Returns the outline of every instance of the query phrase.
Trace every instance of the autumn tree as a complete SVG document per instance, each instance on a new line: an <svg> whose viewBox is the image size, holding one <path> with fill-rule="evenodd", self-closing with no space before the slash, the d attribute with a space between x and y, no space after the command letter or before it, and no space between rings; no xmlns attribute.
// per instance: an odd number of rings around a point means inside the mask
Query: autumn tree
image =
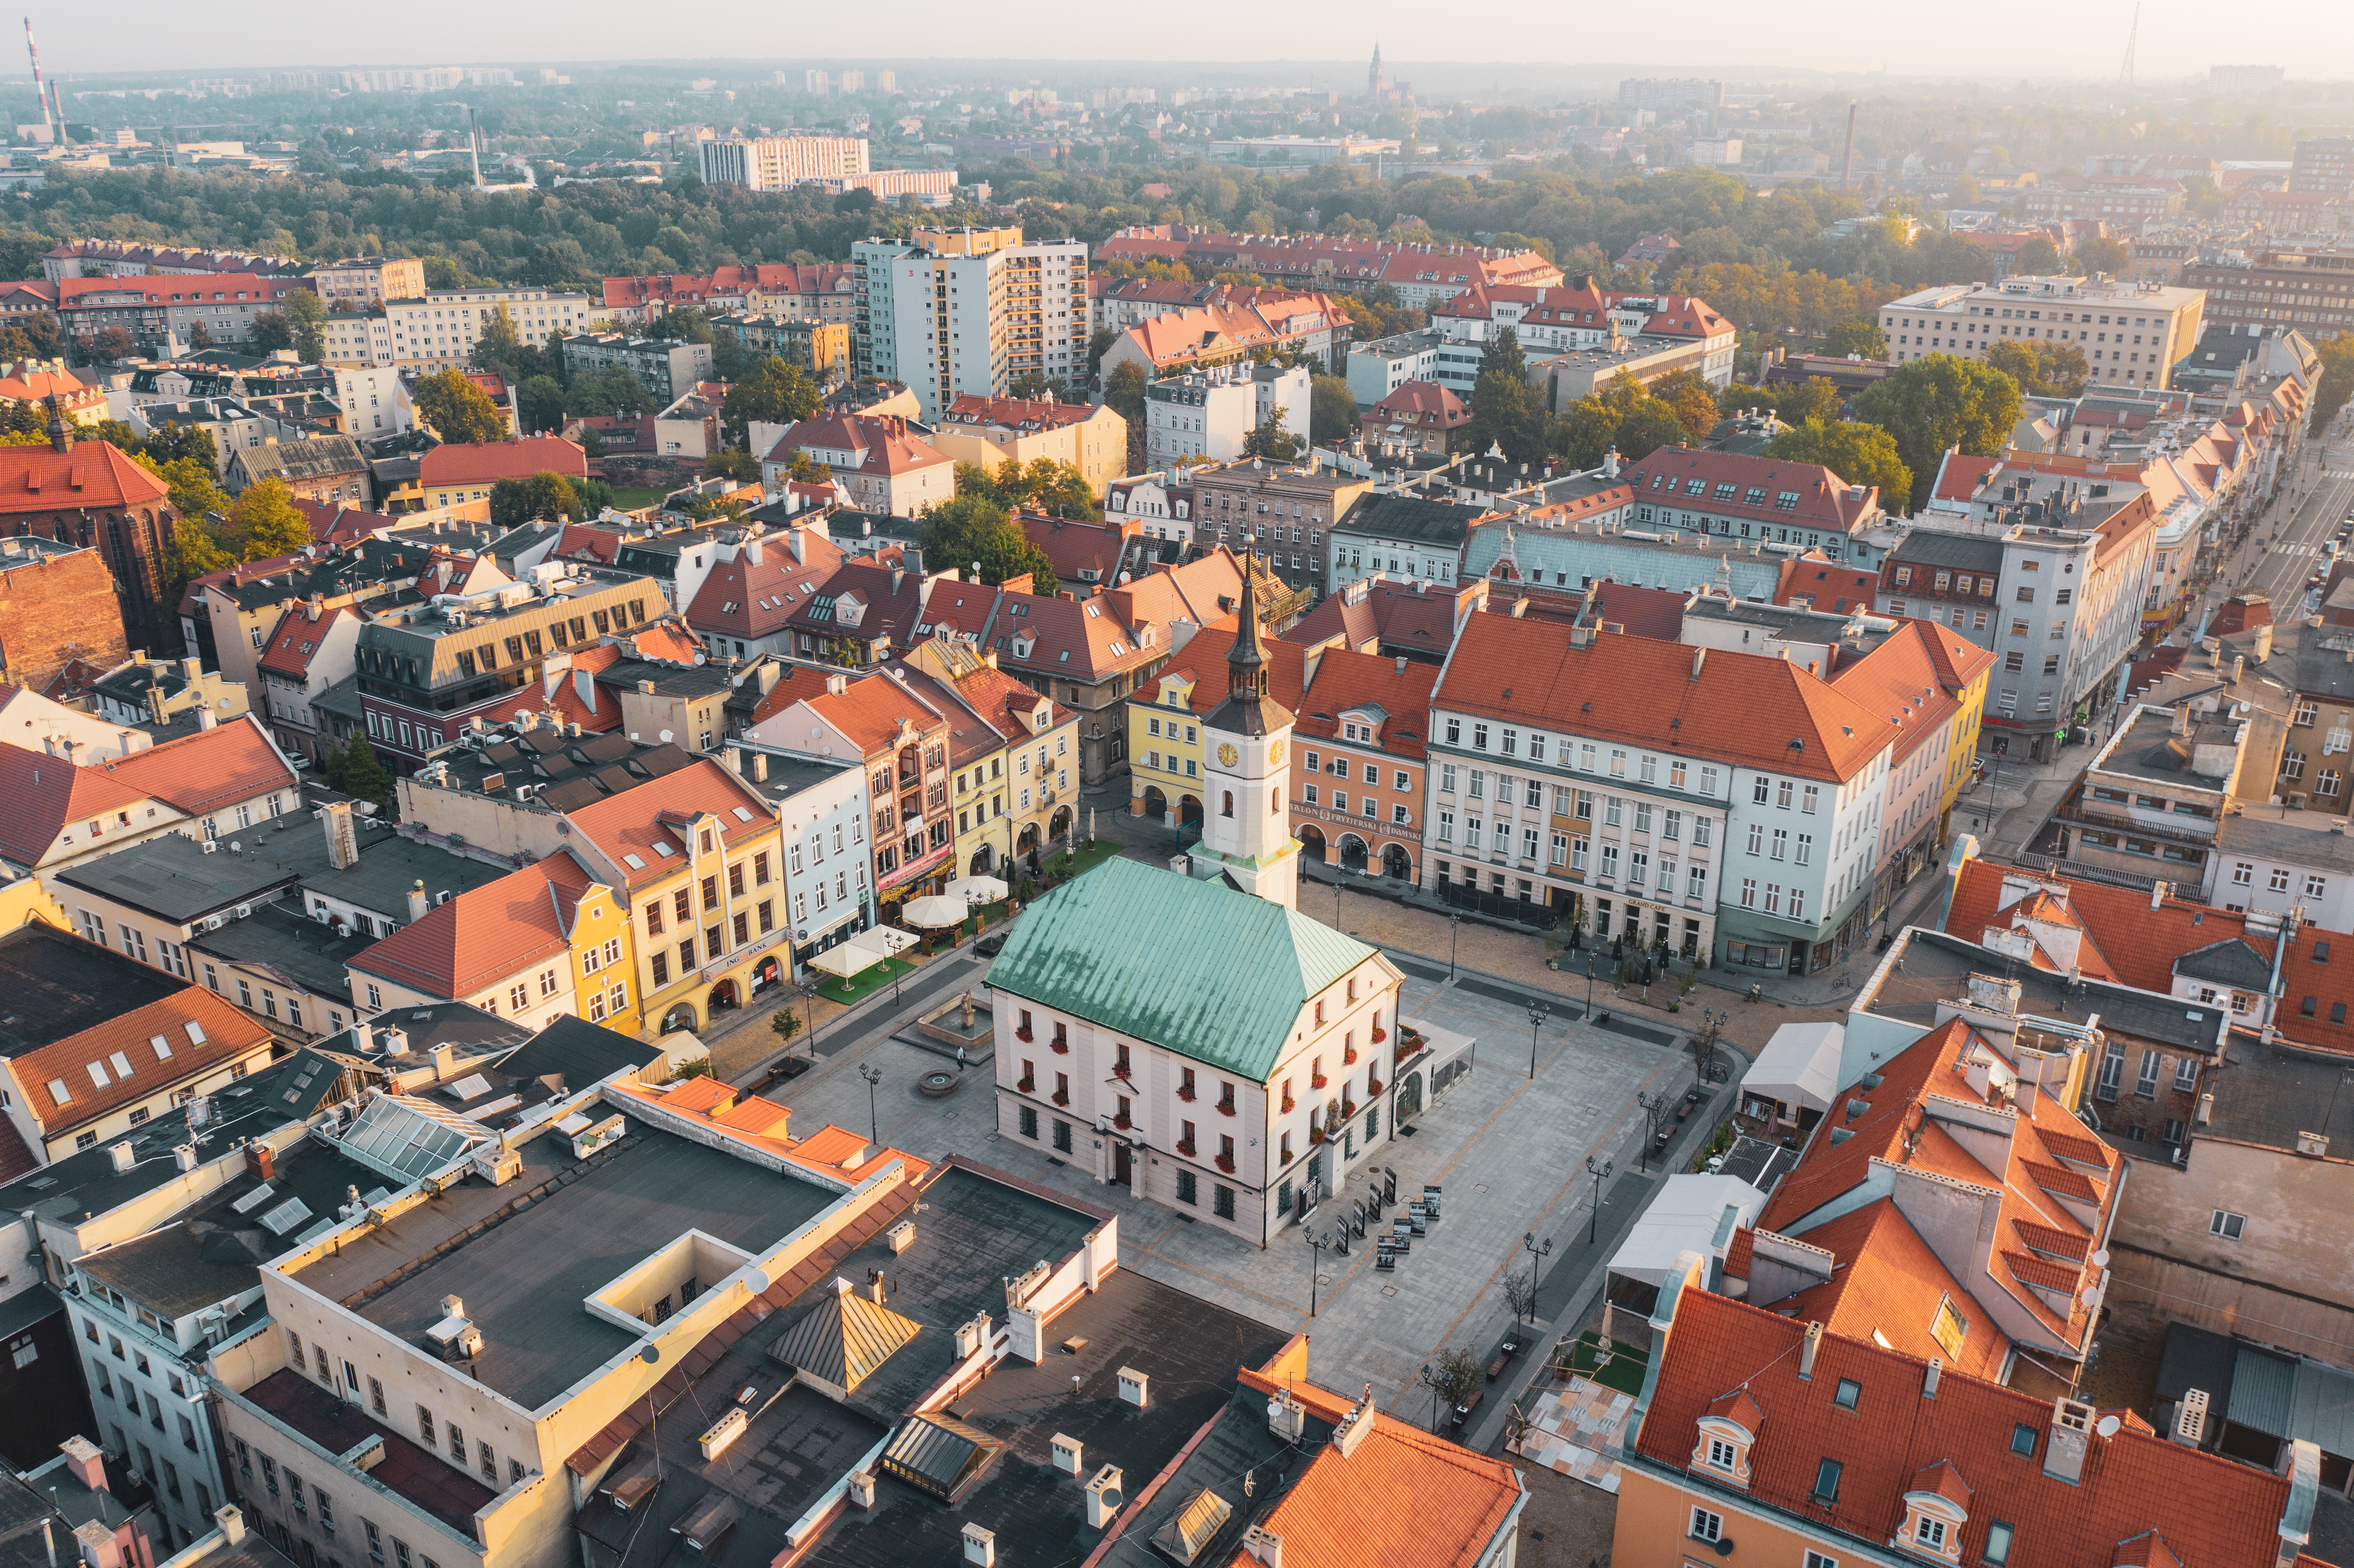
<svg viewBox="0 0 2354 1568"><path fill-rule="evenodd" d="M977 565L981 582L993 585L1025 573L1032 575L1032 592L1052 596L1060 587L1048 558L1029 539L999 503L979 494L963 494L929 505L920 515L925 559L936 569L967 569Z"/></svg>
<svg viewBox="0 0 2354 1568"><path fill-rule="evenodd" d="M419 379L412 397L419 419L444 441L460 444L498 442L509 440L510 432L506 418L488 394L461 372L451 367Z"/></svg>
<svg viewBox="0 0 2354 1568"><path fill-rule="evenodd" d="M731 389L723 402L721 412L723 440L727 445L749 449L748 425L753 422L787 425L811 418L822 405L822 390L803 375L800 367L774 355L762 358L747 376Z"/></svg>
<svg viewBox="0 0 2354 1568"><path fill-rule="evenodd" d="M1654 382L1649 388L1650 396L1672 409L1685 430L1694 443L1705 440L1720 418L1715 390L1699 372L1687 368L1676 370Z"/></svg>
<svg viewBox="0 0 2354 1568"><path fill-rule="evenodd" d="M1884 360L1889 350L1885 334L1873 320L1851 318L1833 324L1824 335L1822 353L1838 357L1854 356L1868 360Z"/></svg>
<svg viewBox="0 0 2354 1568"><path fill-rule="evenodd" d="M309 523L293 503L293 494L281 480L271 475L245 489L230 509L226 534L239 560L249 562L290 555L311 544Z"/></svg>

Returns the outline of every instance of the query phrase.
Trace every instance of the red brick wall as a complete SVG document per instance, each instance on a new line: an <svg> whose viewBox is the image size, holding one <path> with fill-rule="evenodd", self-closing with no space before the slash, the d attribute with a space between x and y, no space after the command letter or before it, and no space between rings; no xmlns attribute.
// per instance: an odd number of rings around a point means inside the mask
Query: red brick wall
<svg viewBox="0 0 2354 1568"><path fill-rule="evenodd" d="M120 627L133 645L162 655L178 652L182 635L175 605L163 604L161 594L167 556L173 549L176 522L169 506L157 505L118 514L76 509L53 513L16 514L0 524L0 533L35 535L95 548L117 585L116 607L107 624Z"/></svg>
<svg viewBox="0 0 2354 1568"><path fill-rule="evenodd" d="M79 658L105 669L126 660L129 651L125 627L114 583L97 550L82 550L72 555L0 569L0 655L7 683L37 689L71 660Z"/></svg>

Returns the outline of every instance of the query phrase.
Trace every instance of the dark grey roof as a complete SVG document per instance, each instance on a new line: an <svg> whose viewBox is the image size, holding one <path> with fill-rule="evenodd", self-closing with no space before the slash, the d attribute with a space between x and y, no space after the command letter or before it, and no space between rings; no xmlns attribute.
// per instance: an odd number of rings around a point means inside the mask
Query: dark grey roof
<svg viewBox="0 0 2354 1568"><path fill-rule="evenodd" d="M1450 548L1459 548L1475 521L1486 514L1476 506L1396 493L1370 493L1358 498L1333 527L1333 533L1411 540Z"/></svg>
<svg viewBox="0 0 2354 1568"><path fill-rule="evenodd" d="M379 938L356 932L338 938L335 927L304 916L296 902L281 901L259 906L249 917L230 919L218 929L190 938L192 950L281 977L287 984L317 996L341 1001L350 994L346 964ZM305 1021L313 1027L325 1023L324 1018Z"/></svg>
<svg viewBox="0 0 2354 1568"><path fill-rule="evenodd" d="M14 1213L31 1208L50 1217L73 1217L86 1212L101 1214L181 1178L172 1150L193 1141L185 1104L155 1116L130 1134L135 1162L130 1171L116 1171L108 1146L80 1151L0 1187L0 1209ZM201 1150L207 1161L248 1140L305 1119L341 1095L347 1085L340 1066L317 1052L304 1050L207 1096Z"/></svg>
<svg viewBox="0 0 2354 1568"><path fill-rule="evenodd" d="M185 924L239 903L271 899L296 885L301 873L265 854L228 853L225 841L207 853L207 846L183 834L168 833L58 872L58 880L145 912L173 924ZM277 836L264 831L262 840Z"/></svg>
<svg viewBox="0 0 2354 1568"><path fill-rule="evenodd" d="M482 1383L528 1408L538 1409L634 1340L631 1332L582 1308L582 1294L614 1277L686 1230L697 1229L746 1251L758 1251L792 1232L835 1202L833 1191L631 1120L631 1135L584 1163L574 1157L568 1139L551 1133L525 1142L518 1192L534 1191L560 1174L570 1179L531 1205L502 1216L514 1196L507 1189L469 1186L449 1192L436 1203L398 1216L373 1233L370 1246L313 1262L296 1277L337 1298L376 1291L356 1308L382 1330L412 1341L441 1318L440 1298L459 1295L486 1341L475 1370Z"/></svg>
<svg viewBox="0 0 2354 1568"><path fill-rule="evenodd" d="M1925 525L1914 528L1889 556L1895 564L1943 567L1999 574L2003 557L2003 546L1999 538L1946 532Z"/></svg>
<svg viewBox="0 0 2354 1568"><path fill-rule="evenodd" d="M619 1072L636 1072L663 1058L663 1050L568 1013L557 1018L516 1051L498 1061L498 1071L514 1078L535 1078L544 1075L560 1075L569 1089L578 1090Z"/></svg>
<svg viewBox="0 0 2354 1568"><path fill-rule="evenodd" d="M642 683L651 682L656 694L678 697L698 697L730 689L733 683L729 665L715 662L693 666L636 659L623 658L596 673L599 683L618 689L633 689Z"/></svg>
<svg viewBox="0 0 2354 1568"><path fill-rule="evenodd" d="M243 449L234 454L247 474L256 481L270 475L296 482L361 472L367 464L353 437L337 434Z"/></svg>
<svg viewBox="0 0 2354 1568"><path fill-rule="evenodd" d="M457 1047L461 1063L527 1043L533 1037L523 1026L462 1001L399 1006L319 1043L322 1050L358 1058L378 1066L388 1066L398 1060L414 1067L429 1062L433 1050L443 1045ZM397 1044L391 1036L396 1030L401 1037Z"/></svg>
<svg viewBox="0 0 2354 1568"><path fill-rule="evenodd" d="M349 720L355 727L364 721L365 708L358 689L358 675L355 673L334 683L312 699L313 710L327 712Z"/></svg>
<svg viewBox="0 0 2354 1568"><path fill-rule="evenodd" d="M2285 1049L2235 1037L2227 1048L2222 1067L2208 1079L2215 1097L2211 1120L2200 1133L2283 1150L2294 1150L2301 1132L2327 1137L2331 1152L2341 1157L2354 1151L2354 1097L2337 1061L2309 1059ZM2293 966L2284 977L2283 1014L2293 1018L2304 997L2304 987ZM2190 1160L2194 1170L2198 1159L2195 1147Z"/></svg>
<svg viewBox="0 0 2354 1568"><path fill-rule="evenodd" d="M2354 872L2354 834L2334 830L2329 823L2343 829L2346 819L2319 813L2288 812L2284 806L2266 815L2260 806L2256 810L2225 817L2220 825L2217 848L2222 853L2265 857L2314 867Z"/></svg>
<svg viewBox="0 0 2354 1568"><path fill-rule="evenodd" d="M66 1038L186 989L186 981L41 922L32 922L0 935L0 1056L16 1056Z"/></svg>
<svg viewBox="0 0 2354 1568"><path fill-rule="evenodd" d="M481 749L450 748L438 753L435 759L448 766L450 788L479 792L494 775L509 796L519 784L544 786L529 805L567 811L690 766L696 758L673 743L640 744L619 730L577 736L544 725L529 729L496 733Z"/></svg>
<svg viewBox="0 0 2354 1568"><path fill-rule="evenodd" d="M2161 1402L2178 1402L2191 1389L2202 1390L2211 1396L2211 1410L2227 1410L2236 1359L2236 1343L2232 1338L2178 1320L2167 1326L2154 1393Z"/></svg>
<svg viewBox="0 0 2354 1568"><path fill-rule="evenodd" d="M801 1312L772 1344L769 1353L778 1362L853 1393L893 1355L922 1331L921 1326L851 1288L832 1287Z"/></svg>
<svg viewBox="0 0 2354 1568"><path fill-rule="evenodd" d="M2259 956L2245 941L2233 937L2183 954L2175 960L2174 970L2178 976L2261 991L2269 988L2271 970L2268 961Z"/></svg>
<svg viewBox="0 0 2354 1568"><path fill-rule="evenodd" d="M2080 1022L2097 1013L2102 1029L2139 1041L2206 1054L2214 1052L2230 1014L2223 1006L2185 1001L2090 978L2072 984L2066 976L2009 963L2002 956L1964 939L1925 928L1910 927L1903 934L1903 966L1890 966L1864 1003L1871 1013L1917 1024L1925 1031L1939 1022L1941 1003L1964 994L1970 972L2008 973L2021 988L2020 1012ZM2348 1117L2354 1119L2354 1104L2349 1104Z"/></svg>
<svg viewBox="0 0 2354 1568"><path fill-rule="evenodd" d="M2296 650L2290 683L2297 693L2354 702L2354 659L2349 659L2354 646L2342 633L2332 637L2315 632ZM2266 666L2279 673L2277 655ZM2328 646L2333 641L2342 644L2338 647Z"/></svg>

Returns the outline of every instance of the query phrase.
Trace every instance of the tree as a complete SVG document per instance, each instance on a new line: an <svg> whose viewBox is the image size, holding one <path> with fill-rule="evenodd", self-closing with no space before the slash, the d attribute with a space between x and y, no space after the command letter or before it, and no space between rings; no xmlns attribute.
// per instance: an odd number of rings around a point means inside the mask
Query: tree
<svg viewBox="0 0 2354 1568"><path fill-rule="evenodd" d="M146 450L134 450L128 455L165 482L172 508L183 518L201 521L207 514L226 514L232 507L229 499L216 487L214 468L208 460L192 456L177 457L160 461Z"/></svg>
<svg viewBox="0 0 2354 1568"><path fill-rule="evenodd" d="M267 354L292 347L294 341L292 324L282 311L264 312L255 316L248 331L249 342L257 353Z"/></svg>
<svg viewBox="0 0 2354 1568"><path fill-rule="evenodd" d="M193 349L204 349L212 346L213 341L209 329L206 323L199 319L191 323L187 342L188 346Z"/></svg>
<svg viewBox="0 0 2354 1568"><path fill-rule="evenodd" d="M1479 1390L1484 1380L1484 1370L1477 1355L1468 1347L1452 1347L1442 1351L1433 1363L1430 1375L1432 1384L1442 1404L1447 1410L1467 1401L1472 1393Z"/></svg>
<svg viewBox="0 0 2354 1568"><path fill-rule="evenodd" d="M1823 353L1838 357L1855 356L1869 360L1884 360L1888 352L1887 337L1876 322L1859 318L1850 318L1833 324L1824 336Z"/></svg>
<svg viewBox="0 0 2354 1568"><path fill-rule="evenodd" d="M1671 407L1655 398L1646 397L1630 408L1620 420L1614 441L1623 460L1629 462L1638 461L1662 447L1683 444L1688 432L1682 420Z"/></svg>
<svg viewBox="0 0 2354 1568"><path fill-rule="evenodd" d="M705 470L705 477L717 477L741 482L757 482L760 476L760 461L748 450L724 448L706 456Z"/></svg>
<svg viewBox="0 0 2354 1568"><path fill-rule="evenodd" d="M514 392L520 423L526 433L537 433L560 429L564 418L564 389L555 377L544 374L525 379L514 387Z"/></svg>
<svg viewBox="0 0 2354 1568"><path fill-rule="evenodd" d="M470 361L476 368L510 372L516 368L525 349L508 307L503 303L496 306L489 322L484 323L470 355Z"/></svg>
<svg viewBox="0 0 2354 1568"><path fill-rule="evenodd" d="M721 416L723 439L726 445L749 449L749 423L790 424L809 418L822 406L822 395L819 387L806 378L800 367L772 355L760 360L748 376L732 388L722 404Z"/></svg>
<svg viewBox="0 0 2354 1568"><path fill-rule="evenodd" d="M250 486L238 497L228 514L227 535L239 560L249 562L290 555L312 543L308 522L292 503L292 493L281 480L271 475Z"/></svg>
<svg viewBox="0 0 2354 1568"><path fill-rule="evenodd" d="M2015 263L2015 274L2031 276L2047 276L2062 271L2062 258L2056 248L2049 239L2039 236L2021 247Z"/></svg>
<svg viewBox="0 0 2354 1568"><path fill-rule="evenodd" d="M1118 340L1120 334L1116 329L1108 326L1099 328L1091 335L1087 351L1087 374L1091 378L1099 373L1102 357Z"/></svg>
<svg viewBox="0 0 2354 1568"><path fill-rule="evenodd" d="M1116 411L1126 423L1128 433L1128 472L1143 472L1146 462L1146 430L1145 409L1147 377L1142 368L1132 362L1122 362L1104 379L1103 404Z"/></svg>
<svg viewBox="0 0 2354 1568"><path fill-rule="evenodd" d="M506 418L488 394L461 372L451 367L419 379L412 395L419 418L444 441L460 444L498 442L509 440L510 432Z"/></svg>
<svg viewBox="0 0 2354 1568"><path fill-rule="evenodd" d="M1298 456L1303 443L1285 428L1284 420L1288 410L1280 406L1272 406L1267 418L1250 431L1244 441L1243 456L1287 462Z"/></svg>
<svg viewBox="0 0 2354 1568"><path fill-rule="evenodd" d="M771 1013L769 1026L779 1040L780 1048L790 1050L790 1043L802 1027L801 1019L789 1004Z"/></svg>
<svg viewBox="0 0 2354 1568"><path fill-rule="evenodd" d="M2309 429L2318 435L2337 418L2354 393L2354 334L2342 333L2319 343L2320 373L2314 391Z"/></svg>
<svg viewBox="0 0 2354 1568"><path fill-rule="evenodd" d="M1327 375L1313 375L1310 383L1310 431L1311 442L1319 445L1349 440L1356 434L1362 425L1355 401L1345 379Z"/></svg>
<svg viewBox="0 0 2354 1568"><path fill-rule="evenodd" d="M2129 270L2132 263L2131 253L2125 244L2114 238L2101 237L2082 241L2075 248L2073 258L2075 265L2086 272L2104 272L2118 276Z"/></svg>
<svg viewBox="0 0 2354 1568"><path fill-rule="evenodd" d="M1500 445L1507 459L1518 462L1543 458L1545 442L1543 413L1528 383L1525 357L1512 327L1500 329L1484 349L1471 399L1471 418L1466 429L1469 449L1482 454Z"/></svg>
<svg viewBox="0 0 2354 1568"><path fill-rule="evenodd" d="M1988 345L1985 362L2011 376L2028 396L2073 398L2080 395L2090 372L2082 349L2074 344L2041 345L2020 340L2004 340Z"/></svg>
<svg viewBox="0 0 2354 1568"><path fill-rule="evenodd" d="M297 289L290 291L281 308L291 339L289 345L294 349L303 364L315 364L323 358L325 352L324 328L326 313L320 297L313 291Z"/></svg>
<svg viewBox="0 0 2354 1568"><path fill-rule="evenodd" d="M1768 440L1764 455L1776 460L1818 463L1829 468L1849 483L1877 486L1884 506L1910 503L1914 473L1902 459L1893 438L1877 425L1850 422L1827 423L1817 418L1784 429Z"/></svg>
<svg viewBox="0 0 2354 1568"><path fill-rule="evenodd" d="M585 520L600 516L612 506L612 490L608 482L595 478L571 482L579 503L579 516Z"/></svg>
<svg viewBox="0 0 2354 1568"><path fill-rule="evenodd" d="M581 515L581 502L568 479L551 471L542 470L527 479L504 479L493 482L490 497L491 520L495 527L511 528L534 520L559 520Z"/></svg>
<svg viewBox="0 0 2354 1568"><path fill-rule="evenodd" d="M1025 573L1033 576L1033 592L1051 596L1060 588L1048 557L1031 542L1001 504L979 494L966 494L931 504L920 514L926 560L937 569L978 567L981 581L992 585Z"/></svg>
<svg viewBox="0 0 2354 1568"><path fill-rule="evenodd" d="M1508 1307L1514 1314L1516 1325L1531 1318L1534 1311L1536 1298L1532 1271L1523 1269L1508 1272L1503 1284Z"/></svg>
<svg viewBox="0 0 2354 1568"><path fill-rule="evenodd" d="M321 769L329 787L347 795L386 805L394 794L394 780L363 735L355 733L344 747L329 751Z"/></svg>
<svg viewBox="0 0 2354 1568"><path fill-rule="evenodd" d="M1697 372L1687 368L1675 371L1653 383L1649 389L1651 396L1672 409L1692 441L1705 440L1720 418L1714 388Z"/></svg>
<svg viewBox="0 0 2354 1568"><path fill-rule="evenodd" d="M1914 480L1907 513L1925 505L1945 451L1955 447L1970 455L1990 456L2003 450L2019 418L2020 393L2016 380L1991 366L1938 353L1907 363L1856 396L1851 406L1856 418L1888 430Z"/></svg>
<svg viewBox="0 0 2354 1568"><path fill-rule="evenodd" d="M1072 389L1061 380L1047 376L1042 371L1031 370L1012 380L1008 387L1008 396L1019 398L1039 398L1058 402L1074 402L1076 398Z"/></svg>

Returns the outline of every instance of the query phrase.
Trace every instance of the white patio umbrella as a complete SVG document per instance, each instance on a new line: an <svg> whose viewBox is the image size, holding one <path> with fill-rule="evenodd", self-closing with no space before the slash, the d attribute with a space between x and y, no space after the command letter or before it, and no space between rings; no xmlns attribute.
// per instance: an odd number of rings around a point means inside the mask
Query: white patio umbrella
<svg viewBox="0 0 2354 1568"><path fill-rule="evenodd" d="M887 927L879 927L854 935L843 946L862 948L873 953L878 958L888 957L915 945L917 938L909 933Z"/></svg>
<svg viewBox="0 0 2354 1568"><path fill-rule="evenodd" d="M844 943L810 956L807 961L813 968L846 980L880 961L885 955L877 950L857 947L854 943Z"/></svg>
<svg viewBox="0 0 2354 1568"><path fill-rule="evenodd" d="M968 916L969 907L962 899L945 895L931 895L909 901L900 916L908 924L928 929L955 926Z"/></svg>
<svg viewBox="0 0 2354 1568"><path fill-rule="evenodd" d="M957 878L948 884L941 896L960 901L969 900L977 903L992 903L1004 900L1011 893L1008 885L1002 879L988 875L975 874Z"/></svg>

